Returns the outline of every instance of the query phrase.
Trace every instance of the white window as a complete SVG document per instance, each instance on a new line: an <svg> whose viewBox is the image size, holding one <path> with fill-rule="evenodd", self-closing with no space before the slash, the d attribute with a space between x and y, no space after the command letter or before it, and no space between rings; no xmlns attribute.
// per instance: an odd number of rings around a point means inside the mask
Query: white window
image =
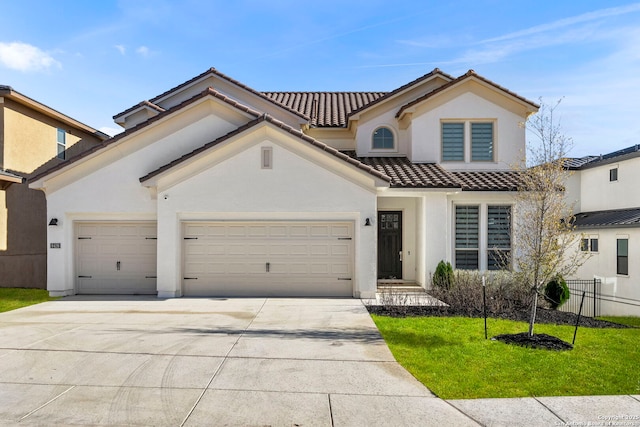
<svg viewBox="0 0 640 427"><path fill-rule="evenodd" d="M63 160L65 159L66 139L66 133L64 129L57 128L57 156L58 158Z"/></svg>
<svg viewBox="0 0 640 427"><path fill-rule="evenodd" d="M474 270L479 269L479 206L455 206L455 268L460 269L467 269Z"/></svg>
<svg viewBox="0 0 640 427"><path fill-rule="evenodd" d="M372 139L372 148L378 150L393 150L396 148L395 145L394 134L389 128L385 127L379 127L373 132Z"/></svg>
<svg viewBox="0 0 640 427"><path fill-rule="evenodd" d="M495 142L494 121L457 121L453 120L441 122L441 139L442 161L451 161L462 162L469 159L473 162L493 162L495 159Z"/></svg>
<svg viewBox="0 0 640 427"><path fill-rule="evenodd" d="M612 182L618 181L618 169L617 167L609 170L609 181Z"/></svg>
<svg viewBox="0 0 640 427"><path fill-rule="evenodd" d="M511 256L511 206L488 206L487 211L487 270L494 270L509 269L511 264L510 260Z"/></svg>
<svg viewBox="0 0 640 427"><path fill-rule="evenodd" d="M597 234L593 236L588 236L581 239L580 246L581 251L586 252L591 252L598 253L599 241Z"/></svg>
<svg viewBox="0 0 640 427"><path fill-rule="evenodd" d="M629 238L622 238L618 237L617 240L617 254L616 266L618 275L629 275L629 261Z"/></svg>

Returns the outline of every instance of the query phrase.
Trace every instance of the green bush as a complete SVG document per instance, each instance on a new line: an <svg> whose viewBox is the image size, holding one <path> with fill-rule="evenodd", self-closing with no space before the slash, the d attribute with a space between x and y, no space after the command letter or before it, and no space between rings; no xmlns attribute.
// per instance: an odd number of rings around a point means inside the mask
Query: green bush
<svg viewBox="0 0 640 427"><path fill-rule="evenodd" d="M568 300L570 296L570 292L568 287L564 279L560 275L556 275L551 281L546 284L544 291L544 296L546 300L550 303L552 309L556 309L564 304Z"/></svg>
<svg viewBox="0 0 640 427"><path fill-rule="evenodd" d="M434 286L445 289L449 289L454 281L454 275L452 266L450 262L440 261L437 266L435 271L433 275L432 281Z"/></svg>

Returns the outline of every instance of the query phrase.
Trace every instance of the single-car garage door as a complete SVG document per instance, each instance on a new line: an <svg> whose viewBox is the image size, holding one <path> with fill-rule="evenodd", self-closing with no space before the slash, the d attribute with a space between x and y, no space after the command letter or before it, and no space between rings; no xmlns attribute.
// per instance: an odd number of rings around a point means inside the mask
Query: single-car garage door
<svg viewBox="0 0 640 427"><path fill-rule="evenodd" d="M183 294L189 296L352 296L354 251L353 224L349 222L190 222L183 225L183 252L184 256L183 273Z"/></svg>
<svg viewBox="0 0 640 427"><path fill-rule="evenodd" d="M76 224L76 255L77 293L82 294L156 294L156 262L157 240L156 223L148 222L106 222L102 223L90 222L82 222Z"/></svg>

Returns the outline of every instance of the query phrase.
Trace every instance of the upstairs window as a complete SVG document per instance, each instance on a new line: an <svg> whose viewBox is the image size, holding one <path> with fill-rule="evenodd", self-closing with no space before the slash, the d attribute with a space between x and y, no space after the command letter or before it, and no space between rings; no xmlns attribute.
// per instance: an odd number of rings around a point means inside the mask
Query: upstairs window
<svg viewBox="0 0 640 427"><path fill-rule="evenodd" d="M57 156L58 158L63 160L65 159L66 139L66 133L64 129L57 128Z"/></svg>
<svg viewBox="0 0 640 427"><path fill-rule="evenodd" d="M493 123L471 123L471 161L494 161L493 144Z"/></svg>
<svg viewBox="0 0 640 427"><path fill-rule="evenodd" d="M488 206L487 225L487 270L496 270L507 269L510 267L511 245L511 206Z"/></svg>
<svg viewBox="0 0 640 427"><path fill-rule="evenodd" d="M372 149L391 150L395 149L395 144L393 132L389 128L385 127L380 127L374 131L372 138Z"/></svg>
<svg viewBox="0 0 640 427"><path fill-rule="evenodd" d="M456 206L455 211L455 268L460 269L478 270L479 266L479 206Z"/></svg>
<svg viewBox="0 0 640 427"><path fill-rule="evenodd" d="M444 122L442 125L442 157L443 161L464 161L464 123L460 122L461 123Z"/></svg>
<svg viewBox="0 0 640 427"><path fill-rule="evenodd" d="M618 169L617 167L609 170L609 181L611 182L618 181Z"/></svg>

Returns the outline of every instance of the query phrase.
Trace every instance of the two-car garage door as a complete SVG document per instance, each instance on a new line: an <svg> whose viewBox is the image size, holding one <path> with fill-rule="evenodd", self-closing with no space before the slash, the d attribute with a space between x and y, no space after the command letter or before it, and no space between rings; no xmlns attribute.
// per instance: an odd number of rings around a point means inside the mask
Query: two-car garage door
<svg viewBox="0 0 640 427"><path fill-rule="evenodd" d="M354 250L353 239L353 224L349 222L306 222L192 222L183 224L183 294L190 296L352 296Z"/></svg>
<svg viewBox="0 0 640 427"><path fill-rule="evenodd" d="M298 221L224 222L187 222L182 225L183 234L181 279L182 293L187 296L352 296L354 255L353 222ZM77 292L84 294L156 294L157 227L155 222L82 222L76 224L76 274Z"/></svg>

